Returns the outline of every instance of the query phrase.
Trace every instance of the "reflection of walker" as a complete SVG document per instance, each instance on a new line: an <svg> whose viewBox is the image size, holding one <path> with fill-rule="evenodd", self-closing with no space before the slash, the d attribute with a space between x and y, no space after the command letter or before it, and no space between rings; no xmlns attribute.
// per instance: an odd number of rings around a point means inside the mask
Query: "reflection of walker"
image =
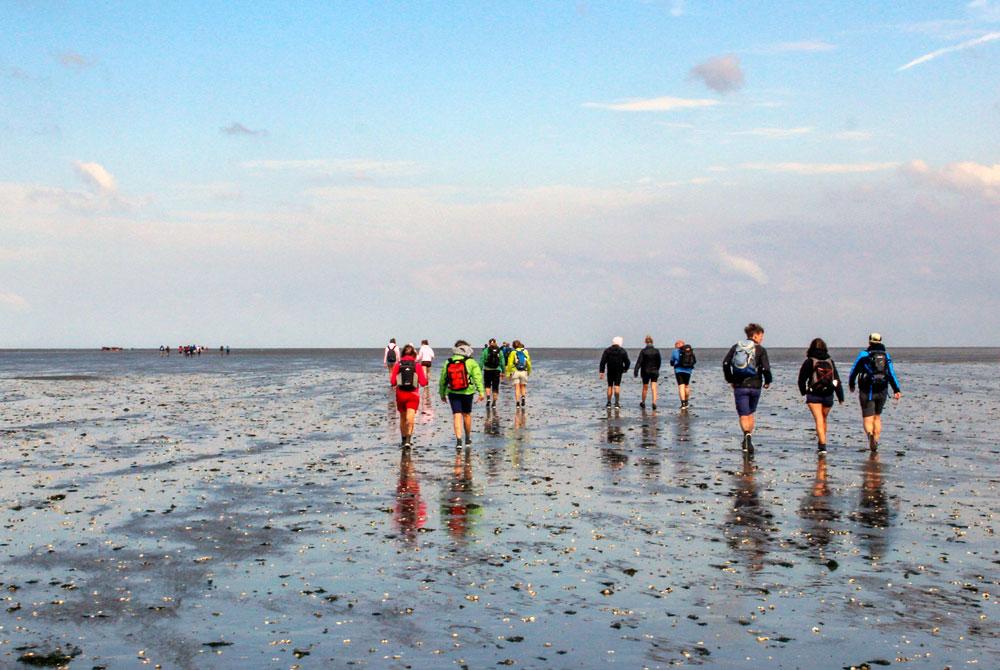
<svg viewBox="0 0 1000 670"><path fill-rule="evenodd" d="M452 477L449 488L445 493L441 505L441 512L443 520L447 523L450 533L455 539L462 539L472 531L483 511L479 499L474 490L471 455L471 448L456 451Z"/></svg>
<svg viewBox="0 0 1000 670"><path fill-rule="evenodd" d="M401 453L399 476L396 493L396 503L394 513L394 519L404 537L411 542L419 529L423 528L426 522L426 505L420 494L419 481L414 467L410 448L404 448Z"/></svg>

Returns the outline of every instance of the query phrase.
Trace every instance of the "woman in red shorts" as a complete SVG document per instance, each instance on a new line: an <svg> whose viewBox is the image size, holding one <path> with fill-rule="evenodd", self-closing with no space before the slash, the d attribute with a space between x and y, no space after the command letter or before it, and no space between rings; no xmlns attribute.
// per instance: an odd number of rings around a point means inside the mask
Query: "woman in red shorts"
<svg viewBox="0 0 1000 670"><path fill-rule="evenodd" d="M412 344L406 344L402 350L400 360L396 362L391 371L390 383L395 390L397 408L400 414L401 447L411 447L415 420L415 415L420 403L419 386L428 386L428 381L424 367L416 362L416 350Z"/></svg>

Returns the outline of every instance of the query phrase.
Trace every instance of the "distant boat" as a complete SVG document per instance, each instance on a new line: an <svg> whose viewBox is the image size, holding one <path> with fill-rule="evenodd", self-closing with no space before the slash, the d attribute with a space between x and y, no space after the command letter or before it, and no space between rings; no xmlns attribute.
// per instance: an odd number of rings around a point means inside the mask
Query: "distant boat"
<svg viewBox="0 0 1000 670"><path fill-rule="evenodd" d="M121 347L113 346L112 347L106 346L102 346L100 351L107 352L121 352L125 350Z"/></svg>

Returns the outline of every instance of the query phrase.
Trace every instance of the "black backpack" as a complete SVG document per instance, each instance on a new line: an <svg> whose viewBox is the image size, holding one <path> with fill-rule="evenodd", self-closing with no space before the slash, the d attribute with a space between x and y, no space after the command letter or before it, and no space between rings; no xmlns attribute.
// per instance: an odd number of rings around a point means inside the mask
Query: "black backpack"
<svg viewBox="0 0 1000 670"><path fill-rule="evenodd" d="M825 395L833 391L835 387L835 383L834 365L830 359L820 359L812 358L813 370L809 388L811 393L819 395Z"/></svg>
<svg viewBox="0 0 1000 670"><path fill-rule="evenodd" d="M414 360L403 360L399 362L399 368L397 374L397 386L400 390L407 391L414 391L417 387L417 381L416 364Z"/></svg>
<svg viewBox="0 0 1000 670"><path fill-rule="evenodd" d="M486 367L492 369L496 369L500 367L500 359L501 353L499 348L495 346L489 347L486 359Z"/></svg>
<svg viewBox="0 0 1000 670"><path fill-rule="evenodd" d="M387 364L392 364L396 362L397 358L397 348L394 344L393 346L387 348L386 359Z"/></svg>
<svg viewBox="0 0 1000 670"><path fill-rule="evenodd" d="M879 350L873 350L868 352L866 363L866 374L870 383L871 389L877 392L886 390L888 383L888 357L885 351Z"/></svg>
<svg viewBox="0 0 1000 670"><path fill-rule="evenodd" d="M693 368L696 363L696 358L694 354L693 349L690 344L686 344L681 348L678 363L681 368Z"/></svg>

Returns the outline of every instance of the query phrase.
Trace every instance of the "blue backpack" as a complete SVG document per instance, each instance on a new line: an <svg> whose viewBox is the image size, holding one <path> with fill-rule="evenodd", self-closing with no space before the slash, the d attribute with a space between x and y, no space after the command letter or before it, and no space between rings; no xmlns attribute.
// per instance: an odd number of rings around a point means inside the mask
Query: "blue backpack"
<svg viewBox="0 0 1000 670"><path fill-rule="evenodd" d="M525 371L527 368L527 355L524 349L515 350L515 369L519 371Z"/></svg>
<svg viewBox="0 0 1000 670"><path fill-rule="evenodd" d="M731 363L733 372L737 377L753 377L757 375L756 364L756 344L751 340L742 340L736 344Z"/></svg>

